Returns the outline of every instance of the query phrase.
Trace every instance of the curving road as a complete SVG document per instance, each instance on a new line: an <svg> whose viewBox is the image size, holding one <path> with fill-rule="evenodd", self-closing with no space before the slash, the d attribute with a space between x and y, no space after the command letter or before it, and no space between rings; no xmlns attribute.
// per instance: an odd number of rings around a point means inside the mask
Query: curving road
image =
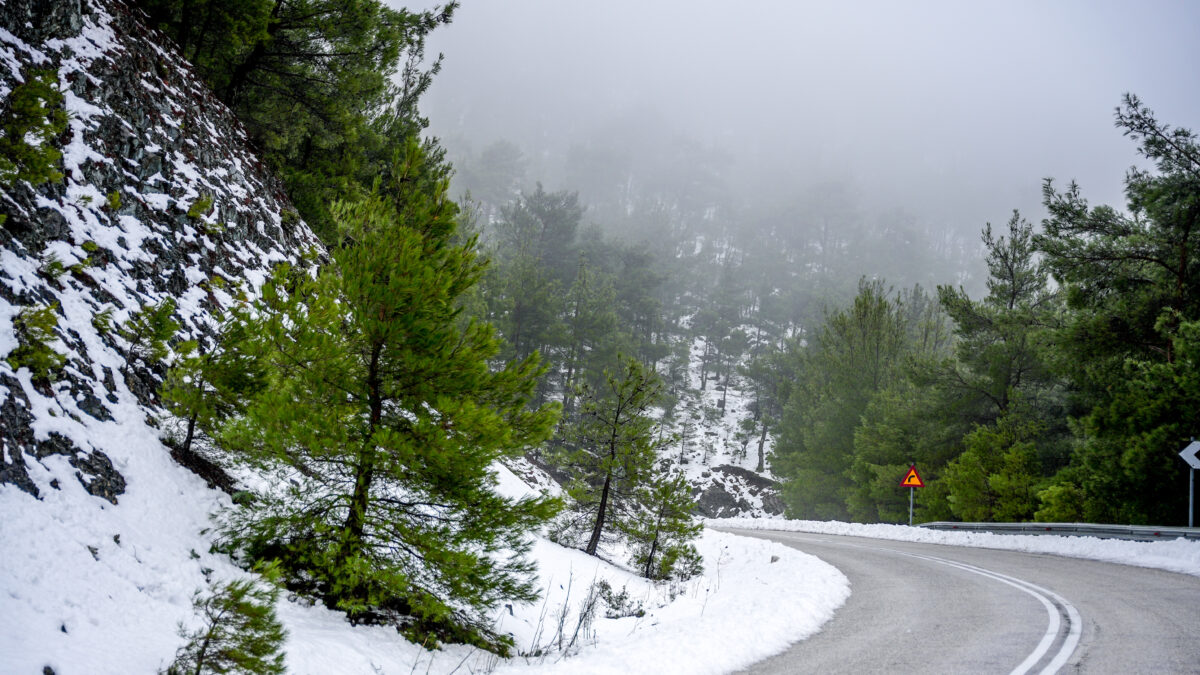
<svg viewBox="0 0 1200 675"><path fill-rule="evenodd" d="M1038 554L791 532L727 530L741 535L770 539L817 556L841 570L850 579L852 595L820 633L743 672L756 674L835 673L1200 673L1200 578L1157 570Z"/></svg>

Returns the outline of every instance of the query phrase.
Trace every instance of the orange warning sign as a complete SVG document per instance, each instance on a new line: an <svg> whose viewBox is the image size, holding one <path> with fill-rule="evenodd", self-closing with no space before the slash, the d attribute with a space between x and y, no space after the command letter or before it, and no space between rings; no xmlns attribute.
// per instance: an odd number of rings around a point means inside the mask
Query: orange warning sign
<svg viewBox="0 0 1200 675"><path fill-rule="evenodd" d="M923 487L925 486L914 465L913 464L905 475L900 484L901 487L908 487L912 488Z"/></svg>

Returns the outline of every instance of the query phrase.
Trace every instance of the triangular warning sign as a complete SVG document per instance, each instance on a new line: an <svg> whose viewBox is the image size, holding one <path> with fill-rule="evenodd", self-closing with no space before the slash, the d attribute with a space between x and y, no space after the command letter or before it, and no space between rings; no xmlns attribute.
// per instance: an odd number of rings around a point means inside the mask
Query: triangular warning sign
<svg viewBox="0 0 1200 675"><path fill-rule="evenodd" d="M914 465L913 464L905 475L900 484L901 487L905 487L916 488L925 486Z"/></svg>

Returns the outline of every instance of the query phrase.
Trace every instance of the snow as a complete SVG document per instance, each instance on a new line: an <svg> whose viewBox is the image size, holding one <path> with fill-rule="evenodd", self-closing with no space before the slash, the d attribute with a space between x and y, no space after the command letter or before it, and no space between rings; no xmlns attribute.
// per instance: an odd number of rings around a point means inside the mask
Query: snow
<svg viewBox="0 0 1200 675"><path fill-rule="evenodd" d="M457 644L432 652L404 640L394 629L377 626L350 627L343 614L283 597L277 609L290 634L286 647L290 673L450 672L495 667L497 672L596 673L622 672L723 673L760 660L817 631L849 595L848 583L841 573L815 558L778 544L709 531L699 541L707 573L685 583L658 584L639 578L630 571L539 538L533 548L543 597L537 602L498 609L496 629L514 636L518 652L538 655L503 659ZM208 514L230 502L171 460L149 427L119 416L114 422L91 424L87 435L108 452L130 483L116 507L86 493L77 480L61 479L56 490L48 482L73 473L65 457L52 456L30 466L33 479L46 488L41 502L9 485L0 486L0 512L22 516L0 520L0 550L6 551L0 581L5 610L0 615L0 649L11 672L35 672L47 664L59 674L152 672L168 664L180 642L177 624L195 625L190 603L194 591L205 587L205 569L218 581L245 575L222 556L209 553ZM627 595L646 615L605 618L603 604L569 649L562 649L576 633L581 606L595 582L601 580ZM529 493L517 476L500 467L498 479L505 494ZM137 415L139 408L127 402L116 412Z"/></svg>
<svg viewBox="0 0 1200 675"><path fill-rule="evenodd" d="M996 549L1064 556L1158 569L1200 576L1200 541L1181 539L1147 542L1079 536L1002 534L935 530L901 525L848 523L835 521L774 520L768 521L746 518L707 520L710 525L725 528L790 531L865 537L903 541Z"/></svg>

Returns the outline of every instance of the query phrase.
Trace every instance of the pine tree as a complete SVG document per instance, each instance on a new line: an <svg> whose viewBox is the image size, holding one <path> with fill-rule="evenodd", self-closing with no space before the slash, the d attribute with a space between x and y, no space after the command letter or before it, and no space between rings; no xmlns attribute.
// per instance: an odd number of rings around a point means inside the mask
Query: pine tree
<svg viewBox="0 0 1200 675"><path fill-rule="evenodd" d="M252 323L242 309L234 307L223 321L211 347L205 350L195 343L183 343L178 348L182 355L171 368L160 392L168 410L186 422L179 450L186 456L193 452L193 446L198 434L210 439L228 419L244 411L247 402L263 389L266 376L261 350L253 350L254 342L246 331Z"/></svg>
<svg viewBox="0 0 1200 675"><path fill-rule="evenodd" d="M252 507L230 514L225 541L254 558L279 559L292 584L305 584L357 620L393 620L413 639L466 641L505 652L511 641L490 633L482 614L501 600L527 601L534 597L526 533L554 514L558 501L546 497L510 499L495 493L495 464L547 439L555 424L558 406L527 407L542 369L534 356L495 371L488 366L501 347L490 324L471 322L462 328L460 301L485 270L470 243L455 245L456 205L448 199L446 177L428 164L422 148L413 140L398 159L389 183L364 200L333 205L341 243L330 252L331 263L316 273L281 266L266 285L247 334L256 336L268 365L268 385L222 433L223 443L282 476Z"/></svg>
<svg viewBox="0 0 1200 675"><path fill-rule="evenodd" d="M279 592L277 586L261 584L253 580L238 580L223 584L217 584L209 595L197 594L193 602L194 608L205 624L194 632L188 632L181 624L180 635L189 641L178 650L173 664L164 672L168 675L196 675L234 673L253 675L281 675L286 672L282 647L286 638L286 632L276 615L274 606Z"/></svg>
<svg viewBox="0 0 1200 675"><path fill-rule="evenodd" d="M641 569L643 576L652 579L687 579L700 571L701 558L691 542L704 528L692 515L695 504L685 477L680 472L673 475L658 471L637 490L637 500L642 507L620 526L634 545L633 563Z"/></svg>
<svg viewBox="0 0 1200 675"><path fill-rule="evenodd" d="M1132 169L1125 178L1127 209L1089 205L1076 184L1059 191L1048 180L1044 187L1044 204L1050 214L1036 243L1067 299L1068 317L1056 338L1063 373L1070 382L1075 404L1087 411L1075 426L1078 441L1070 465L1058 477L1068 495L1078 488L1085 494L1083 517L1093 521L1166 524L1186 522L1187 469L1175 454L1197 430L1193 421L1198 402L1168 380L1148 381L1146 373L1164 373L1191 366L1180 361L1181 326L1200 317L1200 140L1194 132L1162 124L1136 97L1127 94L1116 114L1116 125L1139 144L1139 153L1154 163L1154 170Z"/></svg>
<svg viewBox="0 0 1200 675"><path fill-rule="evenodd" d="M622 336L618 332L618 317L614 310L615 298L610 280L601 275L581 258L579 262L576 278L567 295L567 313L563 320L565 345L562 361L565 372L563 377L564 409L568 416L573 412L575 383L582 371L598 373L603 370L597 364L611 360Z"/></svg>
<svg viewBox="0 0 1200 675"><path fill-rule="evenodd" d="M604 371L605 382L599 389L584 385L580 392L581 407L579 420L571 430L573 448L563 452L556 460L573 478L567 485L571 513L566 524L566 530L588 537L582 550L595 556L607 528L619 528L641 508L637 493L650 477L655 458L654 427L657 423L650 413L661 395L662 385L656 374L643 366L635 359L626 359L620 372Z"/></svg>

